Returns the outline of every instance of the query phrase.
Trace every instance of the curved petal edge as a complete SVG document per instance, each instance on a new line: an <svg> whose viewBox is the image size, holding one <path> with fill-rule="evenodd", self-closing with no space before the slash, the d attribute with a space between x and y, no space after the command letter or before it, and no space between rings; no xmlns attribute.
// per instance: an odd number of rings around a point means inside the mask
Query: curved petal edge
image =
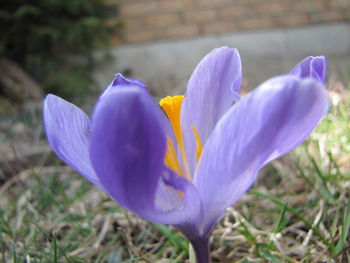
<svg viewBox="0 0 350 263"><path fill-rule="evenodd" d="M325 56L309 56L295 66L289 74L295 75L296 76L300 78L312 78L319 81L323 83L325 83L326 77L326 71L327 67L326 58Z"/></svg>
<svg viewBox="0 0 350 263"><path fill-rule="evenodd" d="M296 77L287 75L274 78L267 81L234 105L219 122L209 139L204 149L194 177L194 183L200 193L206 212L205 217L209 228L215 218L218 219L227 207L231 206L253 183L259 170L270 161L290 151L305 140L328 110L329 105L325 88L320 82L310 79L302 80Z"/></svg>
<svg viewBox="0 0 350 263"><path fill-rule="evenodd" d="M96 175L90 161L88 146L89 145L90 129L90 121L88 117L81 109L57 96L50 94L45 98L43 112L45 129L48 141L52 149L60 159L70 166L79 173L83 175L87 179L99 187L102 188L99 178Z"/></svg>
<svg viewBox="0 0 350 263"><path fill-rule="evenodd" d="M121 205L143 218L150 221L166 224L178 224L179 222L190 221L199 214L200 203L197 192L191 183L170 171L165 167L164 158L166 147L166 141L161 110L155 103L149 93L137 87L128 87L112 91L102 100L97 103L93 116L90 149L91 158L93 166L100 179L102 184L111 197ZM184 198L180 199L180 192L183 192Z"/></svg>
<svg viewBox="0 0 350 263"><path fill-rule="evenodd" d="M215 126L220 119L232 105L234 101L238 100L239 96L238 92L240 88L242 79L242 66L240 56L238 50L226 47L223 47L215 49L203 58L192 74L188 83L186 94L181 109L181 124L183 131L188 157L192 171L194 171L195 163L195 156L196 144L194 135L191 127L195 126L202 143L204 145Z"/></svg>

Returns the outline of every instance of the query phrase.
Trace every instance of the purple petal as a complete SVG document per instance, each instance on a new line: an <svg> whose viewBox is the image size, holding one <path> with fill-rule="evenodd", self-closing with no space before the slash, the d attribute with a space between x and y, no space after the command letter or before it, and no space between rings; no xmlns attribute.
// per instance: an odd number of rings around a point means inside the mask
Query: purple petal
<svg viewBox="0 0 350 263"><path fill-rule="evenodd" d="M172 173L164 166L164 159L166 143L161 110L146 91L137 87L126 87L122 89L115 89L97 103L93 116L90 149L92 163L106 191L121 205L147 220L167 224L178 224L196 217L201 209L200 200L196 191L192 184L178 175ZM184 193L184 198L180 198L179 191Z"/></svg>
<svg viewBox="0 0 350 263"><path fill-rule="evenodd" d="M111 91L115 90L117 88L129 87L131 86L135 87L139 87L146 90L146 84L143 82L142 81L130 78L125 78L121 73L117 73L115 76L115 77L110 84L101 95L100 98L101 99L102 98Z"/></svg>
<svg viewBox="0 0 350 263"><path fill-rule="evenodd" d="M326 78L326 60L325 56L320 56L312 57L314 56L310 56L306 58L301 62L294 67L290 73L291 74L296 76L300 78L313 78L324 83Z"/></svg>
<svg viewBox="0 0 350 263"><path fill-rule="evenodd" d="M90 131L90 121L88 117L81 109L70 103L54 95L49 94L44 101L44 120L46 133L50 146L60 159L70 166L79 173L83 175L87 179L102 189L100 182L96 175L94 170L91 164L88 150Z"/></svg>
<svg viewBox="0 0 350 263"><path fill-rule="evenodd" d="M251 185L255 179L258 170L272 160L288 152L305 140L328 109L328 102L325 88L317 81L310 79L301 80L292 76L284 76L274 78L264 83L254 91L236 103L225 115L216 126L204 149L194 178L194 182L201 196L205 209L205 218L209 228L224 210L235 202Z"/></svg>
<svg viewBox="0 0 350 263"><path fill-rule="evenodd" d="M203 146L216 124L225 113L231 106L233 102L239 98L238 92L241 86L242 72L241 60L237 50L225 47L215 49L206 56L198 65L194 71L189 81L186 94L181 111L181 125L183 129L188 156L193 170L195 163L195 159L196 145L193 132L191 126L194 125L197 130Z"/></svg>

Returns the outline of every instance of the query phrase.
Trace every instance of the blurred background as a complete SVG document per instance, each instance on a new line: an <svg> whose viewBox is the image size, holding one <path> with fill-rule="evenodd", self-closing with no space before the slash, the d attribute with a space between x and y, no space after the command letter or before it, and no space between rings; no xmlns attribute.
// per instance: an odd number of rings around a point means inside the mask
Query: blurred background
<svg viewBox="0 0 350 263"><path fill-rule="evenodd" d="M110 82L116 72L146 82L153 95L157 98L171 94L182 94L185 90L187 80L199 61L215 47L226 46L238 48L243 64L243 93L255 88L261 82L275 75L289 72L294 65L308 55L326 55L328 62L328 84L330 96L336 110L330 118L340 127L323 125L323 132L333 132L334 137L320 133L315 141L322 139L322 156L328 158L327 139L332 140L332 154L342 154L336 164L349 171L350 138L344 131L349 131L348 120L350 69L350 0L0 0L0 196L4 196L0 202L0 247L4 257L16 251L25 259L28 251L35 251L36 247L24 246L39 237L38 246L49 247L55 239L52 235L54 230L64 237L66 232L84 238L100 234L104 225L101 218L93 218L99 229L97 233L87 227L77 234L70 226L82 220L89 225L97 207L101 206L95 200L109 200L104 196L98 198L88 196L86 201L94 204L87 213L79 210L70 210L73 203L90 190L90 185L76 177L65 176L73 172L63 166L49 150L43 131L41 105L46 93L53 93L77 104L90 113L98 95ZM91 262L100 251L101 240L108 243L102 236L100 241L82 248L80 243L71 240L61 247L68 255ZM69 210L88 217L67 218L66 230L54 220L57 215ZM44 232L35 237L31 222L21 228L23 222L33 216L32 209L39 211L34 217ZM176 247L175 253L182 254L183 242L171 239L170 245ZM63 206L56 212L56 196L64 196ZM68 185L81 193L65 197ZM273 171L284 173L286 165L277 164ZM23 214L18 212L24 207L33 207ZM113 217L112 221L121 225L120 219ZM113 204L107 203L108 209L114 211ZM120 258L126 257L127 253L122 251ZM51 255L53 251L48 248L46 255ZM164 233L165 229L156 228L158 232ZM63 181L66 185L54 188ZM297 181L298 185L304 185L305 181ZM15 240L20 240L18 250ZM143 230L149 226L140 224ZM326 252L316 249L321 255ZM81 249L85 254L80 257ZM336 241L338 232L334 232ZM328 164L334 162L330 158Z"/></svg>
<svg viewBox="0 0 350 263"><path fill-rule="evenodd" d="M245 85L252 89L261 82L274 75L289 72L292 66L306 56L325 54L331 65L349 67L350 37L350 0L299 0L295 1L281 0L190 0L118 1L108 0L109 7L116 10L117 16L107 19L112 23L120 20L124 24L120 35L114 36L113 41L118 47L111 50L116 59L114 64L109 65L98 72L97 76L102 86L114 71L130 73L136 78L144 79L152 89L168 92L176 88L183 90L186 84L186 80L200 59L212 49L219 46L228 46L238 48L242 56Z"/></svg>
<svg viewBox="0 0 350 263"><path fill-rule="evenodd" d="M203 0L76 0L1 0L0 5L0 20L1 32L0 52L1 56L0 96L20 103L28 99L41 99L44 93L51 92L66 98L81 96L85 92L104 88L117 72L146 81L153 92L161 95L183 91L189 76L200 59L212 49L219 46L238 47L243 61L245 85L252 89L261 82L274 75L288 72L292 66L306 56L325 54L330 64L340 71L349 66L350 40L350 2L346 0Z"/></svg>

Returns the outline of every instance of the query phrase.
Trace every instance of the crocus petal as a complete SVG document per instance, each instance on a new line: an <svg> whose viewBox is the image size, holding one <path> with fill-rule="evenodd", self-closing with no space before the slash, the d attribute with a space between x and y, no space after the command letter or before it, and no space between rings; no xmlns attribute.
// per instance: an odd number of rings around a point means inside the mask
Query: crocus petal
<svg viewBox="0 0 350 263"><path fill-rule="evenodd" d="M226 208L233 204L252 184L259 170L270 161L288 152L305 140L328 109L328 102L325 89L320 82L310 79L301 80L293 76L280 76L272 79L264 83L254 91L236 103L225 115L216 126L203 151L194 179L194 183L200 193L205 209L205 220L209 230Z"/></svg>
<svg viewBox="0 0 350 263"><path fill-rule="evenodd" d="M296 76L300 78L313 78L324 83L325 82L326 74L326 60L325 56L320 56L312 57L314 56L309 56L302 61L294 67L290 73L291 74Z"/></svg>
<svg viewBox="0 0 350 263"><path fill-rule="evenodd" d="M195 159L196 145L193 132L191 126L195 126L198 132L200 138L203 145L219 120L231 106L233 102L239 98L238 92L241 86L242 72L241 60L237 50L225 47L215 49L206 56L198 65L194 71L188 83L187 91L181 109L181 125L183 129L188 156L193 170L195 163Z"/></svg>
<svg viewBox="0 0 350 263"><path fill-rule="evenodd" d="M191 183L166 168L164 164L164 158L166 146L166 141L161 110L155 103L147 91L138 87L129 86L122 89L115 89L97 103L93 116L90 149L90 154L93 166L107 192L121 205L145 219L155 222L175 225L198 216L201 207L198 193ZM184 193L184 198L180 198L180 192ZM175 191L179 195L174 195Z"/></svg>
<svg viewBox="0 0 350 263"><path fill-rule="evenodd" d="M117 88L121 88L131 86L138 87L142 88L146 90L146 84L140 80L129 78L124 77L121 73L117 73L115 76L115 77L109 85L101 95L100 98L101 99L107 95L110 92Z"/></svg>
<svg viewBox="0 0 350 263"><path fill-rule="evenodd" d="M88 117L80 108L54 95L50 94L46 98L44 102L44 119L46 134L52 150L56 153L59 158L78 172L91 182L101 188L102 187L91 164L88 149L90 130L90 121Z"/></svg>

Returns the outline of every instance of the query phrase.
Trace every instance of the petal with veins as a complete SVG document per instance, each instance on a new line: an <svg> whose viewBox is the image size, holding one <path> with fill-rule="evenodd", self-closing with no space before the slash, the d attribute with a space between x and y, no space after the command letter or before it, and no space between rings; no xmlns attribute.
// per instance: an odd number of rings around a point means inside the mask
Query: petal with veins
<svg viewBox="0 0 350 263"><path fill-rule="evenodd" d="M46 133L50 146L60 159L69 165L79 173L81 174L91 182L102 188L99 178L97 177L91 163L88 148L90 133L90 121L88 117L80 108L54 95L49 94L44 101L44 120Z"/></svg>
<svg viewBox="0 0 350 263"><path fill-rule="evenodd" d="M251 185L256 177L258 170L272 160L288 152L305 140L328 109L328 102L325 88L318 82L311 79L301 80L293 76L281 76L269 80L234 105L218 123L203 150L202 155L195 174L194 183L200 193L205 209L205 219L209 228L217 220L227 207L231 206Z"/></svg>
<svg viewBox="0 0 350 263"><path fill-rule="evenodd" d="M191 168L193 173L196 162L196 140L192 128L193 125L197 129L199 137L204 146L206 141L216 124L231 106L233 102L239 98L238 92L241 86L242 74L242 68L240 56L237 50L225 47L215 49L202 59L194 71L189 81L185 97L181 110L181 125L183 130L187 153Z"/></svg>

